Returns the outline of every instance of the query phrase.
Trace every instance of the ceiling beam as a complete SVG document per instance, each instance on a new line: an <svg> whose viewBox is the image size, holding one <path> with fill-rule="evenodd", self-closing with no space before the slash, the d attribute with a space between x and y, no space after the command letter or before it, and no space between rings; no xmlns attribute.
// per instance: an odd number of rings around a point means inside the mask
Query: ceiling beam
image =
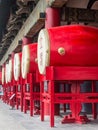
<svg viewBox="0 0 98 130"><path fill-rule="evenodd" d="M67 1L68 0L39 0L39 1L35 8L30 15L20 30L11 44L6 53L3 57L1 61L0 60L0 65L2 65L8 58L9 54L11 54L15 49L15 47L16 49L18 45L18 41L20 41L23 37L28 35L29 34L31 35L30 31L32 31L34 27L35 30L35 26L38 25L36 24L41 22L41 24L38 26L42 26L42 22L43 22L44 22L40 16L40 13L44 13L46 9L48 6L52 6L53 4L53 7L57 7L61 6L60 7L64 5ZM41 27L38 27L39 30ZM33 35L34 35L34 31L33 30ZM36 31L35 32L36 34Z"/></svg>

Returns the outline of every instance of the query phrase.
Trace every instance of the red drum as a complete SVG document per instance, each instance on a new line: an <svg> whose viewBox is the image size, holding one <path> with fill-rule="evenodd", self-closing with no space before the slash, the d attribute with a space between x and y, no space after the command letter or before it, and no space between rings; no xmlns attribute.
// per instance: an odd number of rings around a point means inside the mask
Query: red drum
<svg viewBox="0 0 98 130"><path fill-rule="evenodd" d="M16 53L14 56L14 78L17 82L18 81L20 76L21 76L21 65L22 53Z"/></svg>
<svg viewBox="0 0 98 130"><path fill-rule="evenodd" d="M2 65L2 84L4 84L5 80L5 67L6 66Z"/></svg>
<svg viewBox="0 0 98 130"><path fill-rule="evenodd" d="M37 43L33 43L33 44L24 45L23 47L22 54L22 64L21 68L22 72L22 78L25 79L26 78L28 73L32 73L32 72L36 71L37 67L37 62L36 64L37 56Z"/></svg>
<svg viewBox="0 0 98 130"><path fill-rule="evenodd" d="M78 25L69 25L71 26L66 26L56 27L48 29L42 29L39 34L38 39L38 55L37 53L38 61L38 67L41 74L45 74L45 70L46 66L98 66L98 29L93 27Z"/></svg>

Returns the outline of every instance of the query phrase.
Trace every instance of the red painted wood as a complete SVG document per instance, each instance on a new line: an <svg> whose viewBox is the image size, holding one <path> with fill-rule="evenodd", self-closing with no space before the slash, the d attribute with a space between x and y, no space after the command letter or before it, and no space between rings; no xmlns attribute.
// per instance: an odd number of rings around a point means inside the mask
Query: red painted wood
<svg viewBox="0 0 98 130"><path fill-rule="evenodd" d="M72 113L68 115L63 118L62 123L77 123L75 122L82 124L86 123L90 121L87 116L88 115L80 115L81 109L82 108L81 104L84 103L92 103L93 105L93 109L92 114L94 119L97 118L96 107L96 103L98 103L98 93L95 92L95 88L96 86L94 85L95 83L98 79L98 67L73 67L75 66L70 67L64 66L65 67L60 66L56 67L57 66L51 66L46 68L46 79L48 82L48 90L49 91L45 92L43 83L44 81L42 77L41 86L41 102L42 106L41 120L44 121L44 115L45 117L44 108L44 104L48 103L50 106L50 126L53 127L55 122L54 118L55 114L55 107L53 107L57 104L66 104L66 103L70 104L70 108ZM86 93L80 92L80 87L82 82L86 80L88 80L92 81L92 92ZM59 83L58 82L62 84L62 83L67 84L71 84L71 92L55 92L54 86L55 88L57 87L55 83Z"/></svg>
<svg viewBox="0 0 98 130"><path fill-rule="evenodd" d="M48 28L58 26L60 25L60 9L56 8L53 8L49 7L47 8L46 9L46 15L45 24L45 28Z"/></svg>
<svg viewBox="0 0 98 130"><path fill-rule="evenodd" d="M60 67L57 67L59 66L55 67L51 66L52 67L47 67L46 70L46 80L82 80L80 81L85 80L98 80L98 67L76 67L72 66L70 67L66 66L62 67L64 66Z"/></svg>
<svg viewBox="0 0 98 130"><path fill-rule="evenodd" d="M29 105L28 107L27 101L29 101L30 105L30 116L34 116L33 115L38 113L35 112L34 114L35 104L36 106L35 101L39 102L38 103L39 107L40 110L40 89L39 82L36 82L36 75L33 71L33 73L30 73L26 76L28 77L24 80L23 87L24 91L23 92L24 98L23 96L24 106L24 112L26 113L28 109ZM28 84L29 88L29 92L26 91L26 87ZM40 111L39 112L40 114Z"/></svg>
<svg viewBox="0 0 98 130"><path fill-rule="evenodd" d="M84 66L94 66L98 65L98 58L97 60L98 52L98 38L97 40L98 34L98 29L96 28L85 26L75 25L72 25L68 26L64 26L52 28L48 29L49 38L50 42L50 66ZM61 47L65 48L65 55L61 56L58 52L58 48L59 48Z"/></svg>
<svg viewBox="0 0 98 130"><path fill-rule="evenodd" d="M23 46L28 44L31 43L31 38L25 37L23 37L22 42L22 44Z"/></svg>

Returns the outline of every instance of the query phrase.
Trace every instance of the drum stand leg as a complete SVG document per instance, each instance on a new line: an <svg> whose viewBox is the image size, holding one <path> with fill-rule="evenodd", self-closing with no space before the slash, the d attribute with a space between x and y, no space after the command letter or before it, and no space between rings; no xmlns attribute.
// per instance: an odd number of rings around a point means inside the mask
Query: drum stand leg
<svg viewBox="0 0 98 130"><path fill-rule="evenodd" d="M70 107L72 114L70 114L66 116L65 115L62 121L63 125L65 123L75 123L84 124L90 121L87 117L86 115L80 115L81 110L82 108L81 103L77 102L75 102L71 101L70 103ZM71 92L75 94L79 94L80 92L80 83L79 85L78 81L74 82L73 81L71 88ZM72 100L77 100L77 98L73 97L72 96Z"/></svg>

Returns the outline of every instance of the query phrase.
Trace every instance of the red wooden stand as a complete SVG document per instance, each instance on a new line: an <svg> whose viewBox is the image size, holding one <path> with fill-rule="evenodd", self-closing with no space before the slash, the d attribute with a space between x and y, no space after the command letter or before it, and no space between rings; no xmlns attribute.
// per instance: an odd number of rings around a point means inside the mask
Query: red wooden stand
<svg viewBox="0 0 98 130"><path fill-rule="evenodd" d="M8 92L7 88L7 84L5 82L3 85L3 98L2 98L4 103L7 103L8 101L8 93L6 92Z"/></svg>
<svg viewBox="0 0 98 130"><path fill-rule="evenodd" d="M10 104L9 98L10 98L11 93L9 84L4 83L3 88L4 93L3 97L3 101L8 104Z"/></svg>
<svg viewBox="0 0 98 130"><path fill-rule="evenodd" d="M3 101L13 107L16 105L16 100L15 95L12 100L11 97L13 94L16 94L15 82L13 79L12 81L8 83L4 83L3 86L3 93L4 91L3 97Z"/></svg>
<svg viewBox="0 0 98 130"><path fill-rule="evenodd" d="M11 106L9 99L11 96L11 88L10 84L7 84L7 101Z"/></svg>
<svg viewBox="0 0 98 130"><path fill-rule="evenodd" d="M9 103L11 107L12 105L12 108L14 108L16 104L16 83L14 79L12 79L11 82L8 83L8 87L10 91L10 97L8 97ZM7 90L8 92L8 89ZM14 95L14 96L13 97L13 95Z"/></svg>
<svg viewBox="0 0 98 130"><path fill-rule="evenodd" d="M54 113L55 108L55 104L70 104L70 106L71 114L65 116L61 122L64 123L71 123L75 122L82 123L87 123L89 120L87 116L88 115L81 115L80 113L82 108L81 103L92 103L92 110L93 118L96 119L97 117L96 103L98 103L98 93L95 92L95 81L98 80L98 67L69 67L65 66L67 67L47 67L46 70L46 79L41 79L40 83L41 87L41 120L44 121L44 103L46 103L46 102L50 104L50 126L53 127L54 125L54 119L55 111ZM82 81L85 81L88 80L92 81L92 92L90 93L86 93L80 92L80 84L84 82ZM70 84L71 86L71 92L67 93L63 92L55 92L56 86L55 82L56 83L60 82L58 83ZM47 80L48 82L48 87L49 91L47 92L44 91L44 81Z"/></svg>
<svg viewBox="0 0 98 130"><path fill-rule="evenodd" d="M24 104L24 112L25 114L28 109L30 104L30 116L34 116L32 115L35 114L40 114L40 109L39 111L40 107L40 89L39 82L37 82L36 75L36 73L30 73L26 76L28 77L23 81L23 83L24 81L23 86L24 99L23 97ZM35 109L35 113L34 112Z"/></svg>
<svg viewBox="0 0 98 130"><path fill-rule="evenodd" d="M21 111L23 111L23 89L22 82L22 78L20 77L18 81L16 83L16 108L18 109L20 105Z"/></svg>

